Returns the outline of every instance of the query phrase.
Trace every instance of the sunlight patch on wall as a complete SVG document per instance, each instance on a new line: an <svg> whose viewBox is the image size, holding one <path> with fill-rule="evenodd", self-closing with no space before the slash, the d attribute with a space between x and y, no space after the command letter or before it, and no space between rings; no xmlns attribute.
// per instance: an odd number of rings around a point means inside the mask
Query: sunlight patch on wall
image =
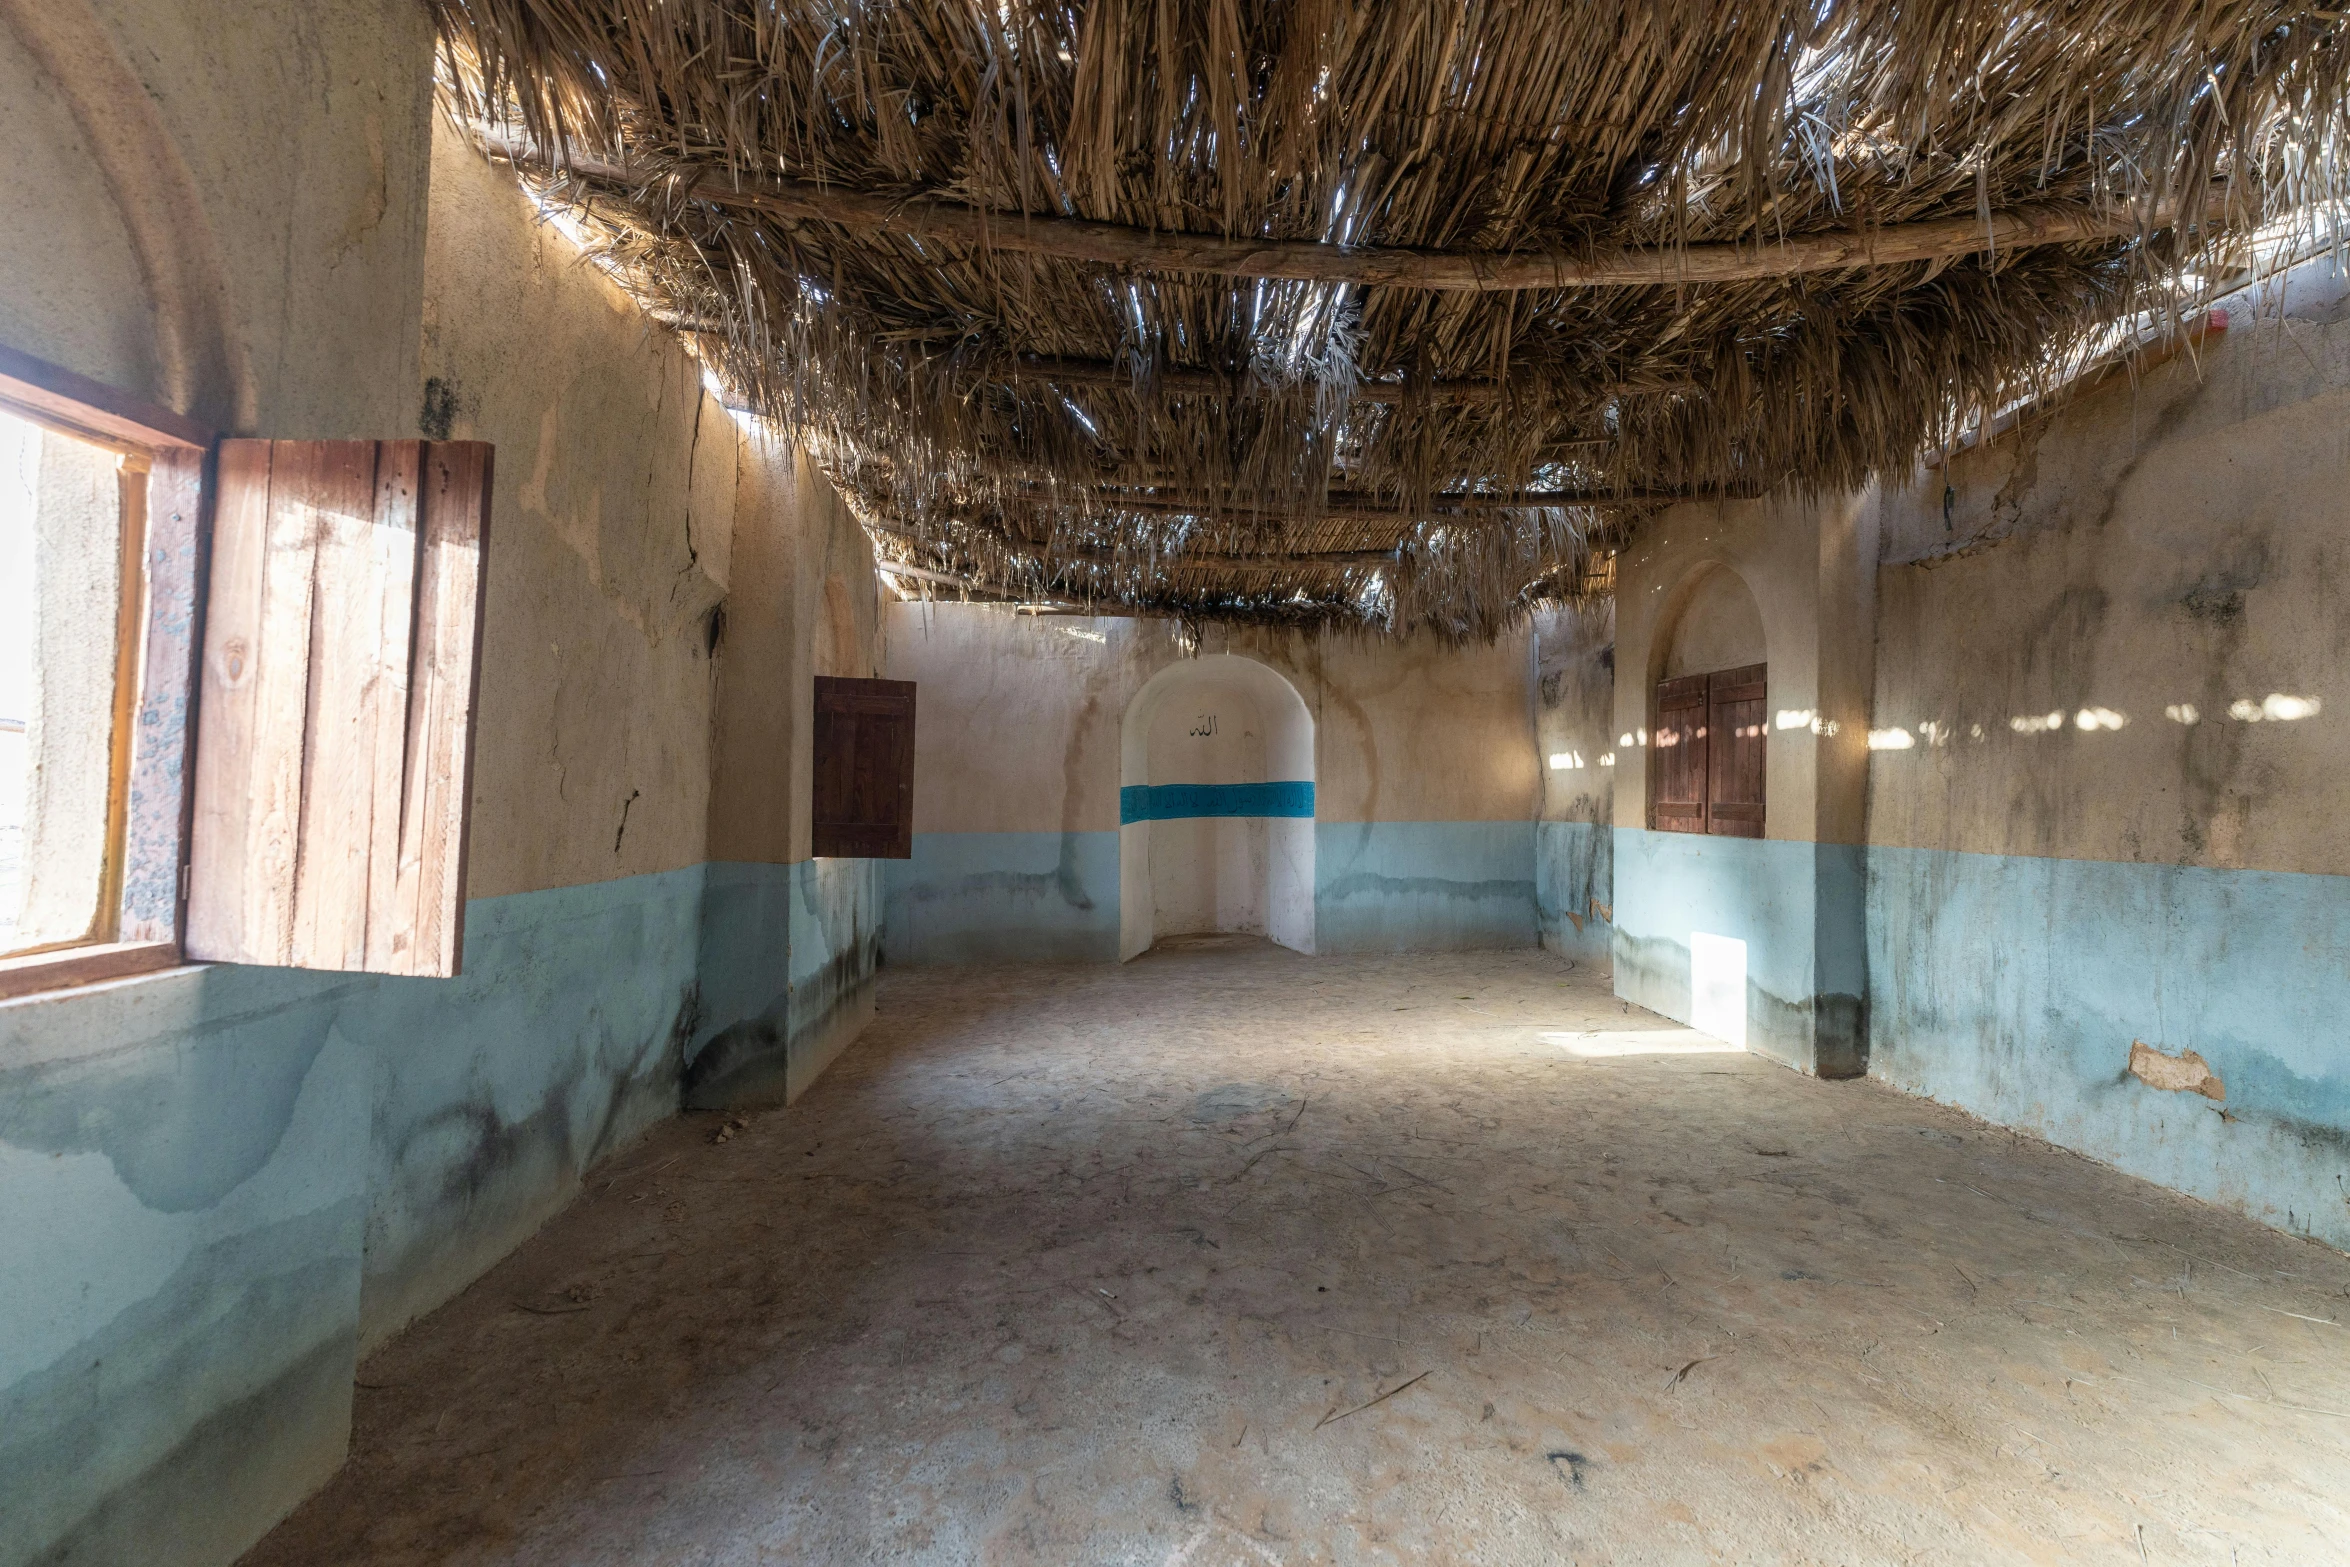
<svg viewBox="0 0 2350 1567"><path fill-rule="evenodd" d="M2322 710L2322 700L2315 696L2292 695L2272 692L2256 703L2248 699L2240 699L2229 706L2229 717L2241 722L2296 721L2315 716Z"/></svg>
<svg viewBox="0 0 2350 1567"><path fill-rule="evenodd" d="M1699 1032L1720 1039L1731 1048L1744 1050L1747 1040L1747 952L1744 940L1700 932L1690 936L1690 963L1692 1002L1691 1023Z"/></svg>

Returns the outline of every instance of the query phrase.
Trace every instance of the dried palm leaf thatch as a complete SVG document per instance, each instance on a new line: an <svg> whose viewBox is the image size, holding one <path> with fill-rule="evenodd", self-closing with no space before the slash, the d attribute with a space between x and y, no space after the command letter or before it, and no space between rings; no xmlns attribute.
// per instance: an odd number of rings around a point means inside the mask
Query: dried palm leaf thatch
<svg viewBox="0 0 2350 1567"><path fill-rule="evenodd" d="M806 441L891 557L1002 589L1132 609L1490 637L1536 604L1604 590L1609 543L1658 498L1839 490L1896 472L2112 333L2178 317L2232 232L2337 196L2349 42L2337 13L2273 0L1804 0L1803 4L1515 0L438 0L447 105L542 188L600 222L608 261L664 318L686 324L732 389Z"/></svg>

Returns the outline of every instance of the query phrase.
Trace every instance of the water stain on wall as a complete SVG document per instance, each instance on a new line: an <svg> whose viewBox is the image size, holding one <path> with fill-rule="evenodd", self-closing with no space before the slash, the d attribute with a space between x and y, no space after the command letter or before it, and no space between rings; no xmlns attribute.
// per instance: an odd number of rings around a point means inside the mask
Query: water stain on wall
<svg viewBox="0 0 2350 1567"><path fill-rule="evenodd" d="M333 997L355 986L325 986L285 1005L228 1015L190 1032L185 1047L168 1053L137 1049L70 1064L43 1064L0 1072L0 1142L52 1154L103 1152L124 1184L146 1207L162 1213L188 1213L211 1207L267 1164L291 1123L297 1098L333 1027Z"/></svg>
<svg viewBox="0 0 2350 1567"><path fill-rule="evenodd" d="M2185 860L2199 860L2212 852L2216 836L2241 841L2244 822L2228 823L2228 812L2248 816L2252 801L2243 775L2246 732L2242 725L2219 721L2231 698L2234 671L2251 629L2249 596L2270 576L2271 554L2268 538L2240 534L2222 543L2202 571L2170 594L2169 605L2187 618L2197 658L2194 705L2203 720L2188 726L2179 753L2180 796L2178 838Z"/></svg>
<svg viewBox="0 0 2350 1567"><path fill-rule="evenodd" d="M152 1562L155 1542L169 1540L179 1560L228 1560L249 1542L251 1517L279 1517L330 1475L344 1457L352 1395L357 1269L351 1260L291 1262L349 1252L333 1232L350 1226L354 1216L340 1213L248 1233L198 1251L155 1292L79 1345L69 1361L17 1384L0 1407L0 1429L40 1434L41 1440L12 1444L0 1433L0 1491L22 1502L0 1517L0 1559L53 1565ZM190 1322L212 1323L234 1343L185 1336Z"/></svg>

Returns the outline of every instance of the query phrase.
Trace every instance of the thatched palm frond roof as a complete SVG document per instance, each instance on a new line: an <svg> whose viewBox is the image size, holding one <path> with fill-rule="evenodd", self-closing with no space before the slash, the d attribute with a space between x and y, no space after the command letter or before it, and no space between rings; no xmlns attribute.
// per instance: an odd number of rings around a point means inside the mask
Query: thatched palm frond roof
<svg viewBox="0 0 2350 1567"><path fill-rule="evenodd" d="M1799 5L1514 0L439 0L453 111L608 226L610 259L659 312L696 330L741 395L801 432L892 556L1015 591L1196 614L1340 620L1474 637L1592 577L1584 557L1622 520L1662 498L1849 487L1908 465L1970 413L2011 400L2102 331L2179 295L2184 267L2253 219L2333 194L2348 48L2336 12L2256 0L1816 0Z"/></svg>

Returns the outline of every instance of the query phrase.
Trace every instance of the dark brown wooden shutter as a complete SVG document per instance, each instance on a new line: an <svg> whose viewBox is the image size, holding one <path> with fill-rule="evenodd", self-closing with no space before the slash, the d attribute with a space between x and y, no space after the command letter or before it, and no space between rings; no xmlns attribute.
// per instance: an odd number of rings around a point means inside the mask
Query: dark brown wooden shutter
<svg viewBox="0 0 2350 1567"><path fill-rule="evenodd" d="M1707 830L1714 834L1761 838L1764 831L1764 785L1767 719L1765 665L1755 665L1711 674L1708 678L1708 740L1709 760Z"/></svg>
<svg viewBox="0 0 2350 1567"><path fill-rule="evenodd" d="M816 676L813 743L812 853L819 857L911 859L915 686L913 682Z"/></svg>
<svg viewBox="0 0 2350 1567"><path fill-rule="evenodd" d="M1759 838L1764 835L1767 738L1767 665L1758 665L1663 681L1658 685L1650 767L1651 826L1658 830L1696 832Z"/></svg>
<svg viewBox="0 0 2350 1567"><path fill-rule="evenodd" d="M1660 831L1704 832L1707 791L1707 679L1703 675L1666 680L1658 685L1650 755L1651 826Z"/></svg>
<svg viewBox="0 0 2350 1567"><path fill-rule="evenodd" d="M196 960L443 977L459 973L492 448L477 442L232 440L221 443L200 690L186 950Z"/></svg>

